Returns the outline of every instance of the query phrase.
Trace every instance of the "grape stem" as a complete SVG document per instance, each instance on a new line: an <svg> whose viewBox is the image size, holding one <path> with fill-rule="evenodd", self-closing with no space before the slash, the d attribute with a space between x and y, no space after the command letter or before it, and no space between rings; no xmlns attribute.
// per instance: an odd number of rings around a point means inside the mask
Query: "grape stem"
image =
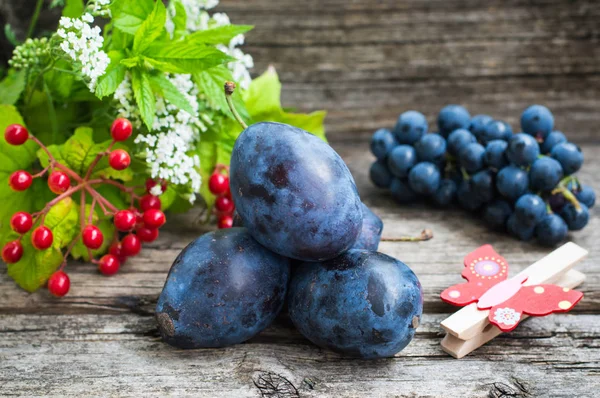
<svg viewBox="0 0 600 398"><path fill-rule="evenodd" d="M580 204L579 202L573 193L563 186L559 186L559 187L555 189L550 193L555 194L559 193L564 196L566 200L572 204L578 212L582 209Z"/></svg>
<svg viewBox="0 0 600 398"><path fill-rule="evenodd" d="M248 126L243 120L237 111L234 104L233 105L232 95L236 87L235 83L231 82L225 82L224 89L227 103L234 117L243 128L247 130Z"/></svg>
<svg viewBox="0 0 600 398"><path fill-rule="evenodd" d="M380 241L387 242L412 242L427 241L433 238L433 232L429 229L424 229L419 236L406 236L391 238L393 237L382 237Z"/></svg>

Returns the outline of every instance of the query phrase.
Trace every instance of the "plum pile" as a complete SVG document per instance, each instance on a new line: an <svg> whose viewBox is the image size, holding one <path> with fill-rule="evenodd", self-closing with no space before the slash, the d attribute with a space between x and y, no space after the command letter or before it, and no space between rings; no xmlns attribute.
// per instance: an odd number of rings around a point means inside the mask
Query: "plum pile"
<svg viewBox="0 0 600 398"><path fill-rule="evenodd" d="M438 133L428 133L428 124L424 115L413 110L401 114L393 130L378 129L371 138L371 151L377 159L370 167L370 178L377 187L389 189L393 198L402 205L426 198L436 206L445 207L455 202L471 213L480 212L485 223L494 229L507 231L520 240L529 240L535 237L540 244L554 246L565 239L569 230L574 231L583 229L589 220L589 209L595 205L595 193L591 187L582 184L574 174L582 167L584 157L579 147L569 142L562 132L554 130L554 117L548 108L533 104L522 113L520 121L522 132L514 134L509 124L486 115L471 116L463 106L447 105L438 114Z"/></svg>
<svg viewBox="0 0 600 398"><path fill-rule="evenodd" d="M235 143L230 164L229 182L236 211L234 227L205 234L188 245L174 262L158 302L156 315L161 335L168 344L183 348L220 347L245 341L267 327L280 311L287 296L290 317L297 329L308 339L317 345L348 355L366 358L389 357L402 350L412 339L422 314L423 302L421 285L413 272L403 262L377 252L383 226L382 220L361 202L353 177L340 156L321 139L305 131L285 124L265 122L247 126L238 118L244 129ZM230 99L232 87L229 83L225 88L232 113L236 115Z"/></svg>

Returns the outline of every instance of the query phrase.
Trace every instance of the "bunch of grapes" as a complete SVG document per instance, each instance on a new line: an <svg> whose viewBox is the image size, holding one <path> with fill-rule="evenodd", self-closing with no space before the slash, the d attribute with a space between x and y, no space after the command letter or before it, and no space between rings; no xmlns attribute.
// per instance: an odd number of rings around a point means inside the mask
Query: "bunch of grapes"
<svg viewBox="0 0 600 398"><path fill-rule="evenodd" d="M370 149L377 159L370 168L370 178L377 187L389 189L394 199L400 203L409 203L425 197L435 205L444 207L456 202L468 212L480 212L486 224L495 229L508 231L512 235L522 240L530 240L535 236L541 244L552 246L564 240L569 230L581 230L589 221L589 209L595 205L595 193L591 187L582 184L574 174L581 168L584 158L579 147L569 142L562 132L554 130L554 116L545 106L531 105L521 115L521 132L514 134L509 124L486 115L471 116L463 106L447 105L438 114L438 133L428 133L428 124L424 115L415 111L408 111L400 115L394 130L380 129L373 134Z"/></svg>
<svg viewBox="0 0 600 398"><path fill-rule="evenodd" d="M229 166L218 164L215 169L209 180L209 189L212 194L216 196L215 204L215 208L217 215L217 225L219 229L230 228L233 226L234 222L233 215L234 215L235 207L230 190L229 177Z"/></svg>
<svg viewBox="0 0 600 398"><path fill-rule="evenodd" d="M34 179L47 177L48 188L57 196L50 201L38 212L31 213L20 211L15 213L11 218L10 223L12 230L18 234L18 238L4 245L1 252L2 258L7 264L18 263L25 252L21 242L25 234L32 230L31 241L33 248L37 250L48 250L53 244L54 238L53 231L44 225L46 216L53 206L77 193L81 203L80 210L80 232L70 243L65 251L62 266L48 279L48 289L54 296L64 296L70 289L70 279L64 271L68 256L77 242L81 241L87 249L89 258L97 265L100 272L105 275L114 275L128 257L137 255L141 251L142 242L153 242L158 236L158 230L166 221L165 215L161 210L161 200L149 193L157 183L151 179L146 182L146 194L139 196L134 192L136 187L128 187L114 180L93 176L94 169L103 157L107 155L109 166L116 170L123 170L129 167L131 160L129 153L122 149L113 149L114 144L127 140L132 135L132 125L128 120L120 118L114 121L111 128L112 140L105 151L100 152L83 175L60 163L43 144L22 125L14 124L7 127L5 131L5 140L12 145L22 145L28 140L34 141L45 151L49 158L49 166L34 175L24 170L18 170L10 175L8 184L15 191L25 191L30 187ZM103 233L94 222L93 214L97 205L106 216L113 217L114 226L122 235L121 240L115 233L115 240L111 246L108 253L96 260L91 252L103 246L104 238ZM128 209L118 209L110 201L97 191L97 187L105 184L116 186L131 198L131 203ZM86 194L92 200L86 217ZM163 181L163 191L167 187Z"/></svg>

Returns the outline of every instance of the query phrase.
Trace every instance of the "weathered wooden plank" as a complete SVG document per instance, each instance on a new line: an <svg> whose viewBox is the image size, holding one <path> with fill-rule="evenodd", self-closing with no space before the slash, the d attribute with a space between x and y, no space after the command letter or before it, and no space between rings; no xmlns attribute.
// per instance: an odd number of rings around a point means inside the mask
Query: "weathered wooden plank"
<svg viewBox="0 0 600 398"><path fill-rule="evenodd" d="M523 386L522 396L591 397L600 385L600 329L597 315L559 315L526 321L513 333L496 339L464 360L456 361L441 351L439 344L442 334L438 326L444 314L427 314L413 341L397 358L373 361L350 359L313 346L288 324L276 324L245 344L219 349L182 351L174 349L159 341L153 318L128 315L31 316L17 315L0 315L0 391L3 395L94 396L120 395L137 396L167 395L253 397L261 396L255 384L261 377L271 377L283 385L285 377L303 397L412 396L485 397L505 387L519 391L519 385ZM281 393L278 397L298 396Z"/></svg>

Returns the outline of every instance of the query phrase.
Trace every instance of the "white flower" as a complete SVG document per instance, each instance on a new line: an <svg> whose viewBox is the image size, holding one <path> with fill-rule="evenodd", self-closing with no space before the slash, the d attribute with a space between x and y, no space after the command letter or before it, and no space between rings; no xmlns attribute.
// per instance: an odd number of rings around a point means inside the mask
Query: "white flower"
<svg viewBox="0 0 600 398"><path fill-rule="evenodd" d="M162 188L160 184L156 184L156 185L152 187L149 191L150 194L154 196L159 196L163 194Z"/></svg>
<svg viewBox="0 0 600 398"><path fill-rule="evenodd" d="M506 307L504 308L499 308L495 310L494 315L494 319L497 323L502 324L509 326L513 326L519 321L521 317L521 313L518 312L511 308Z"/></svg>
<svg viewBox="0 0 600 398"><path fill-rule="evenodd" d="M75 19L64 17L60 19L57 35L64 40L58 45L65 53L68 57L74 61L76 66L87 80L88 88L93 92L95 88L98 78L104 74L110 62L108 55L102 49L104 39L98 26L93 27L89 25L94 20L92 14L86 13L79 19Z"/></svg>

